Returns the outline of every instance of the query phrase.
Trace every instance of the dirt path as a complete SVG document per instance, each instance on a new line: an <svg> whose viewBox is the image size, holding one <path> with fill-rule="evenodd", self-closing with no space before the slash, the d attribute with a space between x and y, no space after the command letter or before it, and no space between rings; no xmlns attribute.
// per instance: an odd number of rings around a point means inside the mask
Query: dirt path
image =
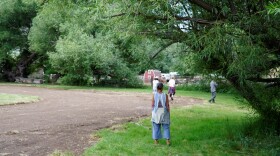
<svg viewBox="0 0 280 156"><path fill-rule="evenodd" d="M136 119L142 117L149 116L151 111L150 108L151 95L143 93L114 92L94 91L59 90L31 87L7 86L0 85L0 93L20 94L40 96L40 101L35 103L24 104L5 106L0 106L0 156L45 156L53 152L54 150L71 151L78 155L82 153L85 147L89 147L92 143L90 139L90 134L96 130ZM179 97L178 96L170 107L202 103L201 100Z"/></svg>

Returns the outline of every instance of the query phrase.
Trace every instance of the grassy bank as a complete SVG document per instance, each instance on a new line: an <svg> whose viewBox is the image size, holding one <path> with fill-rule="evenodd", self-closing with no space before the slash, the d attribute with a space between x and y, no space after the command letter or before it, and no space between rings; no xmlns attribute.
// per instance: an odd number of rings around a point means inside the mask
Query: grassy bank
<svg viewBox="0 0 280 156"><path fill-rule="evenodd" d="M0 106L3 105L19 104L33 102L35 102L39 100L39 97L33 96L22 95L14 94L8 94L0 93Z"/></svg>
<svg viewBox="0 0 280 156"><path fill-rule="evenodd" d="M111 87L93 86L76 86L60 85L42 84L30 84L12 83L0 83L0 85L7 85L16 86L31 87L35 87L44 88L53 89L70 90L91 90L108 91L120 91L137 92L144 92L151 93L152 91L151 87L149 86L143 86L143 88L127 88Z"/></svg>
<svg viewBox="0 0 280 156"><path fill-rule="evenodd" d="M172 143L171 147L166 146L164 140L160 140L160 145L154 145L151 136L151 123L149 118L136 122L131 122L116 128L106 129L100 131L94 135L94 138L100 138L98 143L87 149L84 153L85 156L98 155L271 155L275 156L280 154L280 137L275 135L261 134L254 132L254 128L251 126L254 122L256 116L251 113L247 107L235 100L236 96L225 94L219 94L217 98L217 104L207 104L194 106L186 108L181 108L173 109L171 113L171 127ZM178 91L177 95L201 98L207 100L209 97L209 93L189 91Z"/></svg>

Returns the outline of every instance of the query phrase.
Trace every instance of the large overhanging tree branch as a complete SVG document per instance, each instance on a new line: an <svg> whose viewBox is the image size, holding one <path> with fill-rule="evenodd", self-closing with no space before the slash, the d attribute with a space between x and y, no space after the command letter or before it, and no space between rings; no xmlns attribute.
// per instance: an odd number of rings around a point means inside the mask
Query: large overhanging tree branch
<svg viewBox="0 0 280 156"><path fill-rule="evenodd" d="M155 12L151 11L145 11L146 5L142 8L136 11L132 9L131 13L122 13L111 17L128 16L135 18L139 17L140 21L148 22L144 23L143 30L156 34L155 36L163 39L168 35L169 31L175 36L181 37L183 35L188 34L188 38L184 36L181 42L184 43L195 52L198 56L197 58L207 58L203 60L196 59L196 65L208 72L217 72L222 74L240 93L250 104L254 109L260 113L262 117L273 120L279 123L280 128L279 95L278 87L280 78L257 78L245 79L253 75L261 75L271 69L278 67L279 59L274 60L270 59L258 60L262 57L272 58L276 50L276 57L279 58L279 45L277 41L279 41L279 32L279 20L275 17L270 19L265 16L265 11L262 6L268 5L269 1L258 0L257 2L249 1L225 0L227 1L190 0L186 1L180 0L185 13L180 14L176 5L171 6L171 8L166 7L158 8ZM195 28L185 32L181 32L176 29L170 27L179 24L184 24L185 21L188 26L197 24L201 24L198 27L198 32ZM254 63L250 66L251 72L245 68L239 70L234 68L232 75L229 67L242 65L247 60L251 62L262 61L263 63ZM151 59L155 57L169 45L167 43L153 55ZM157 35L155 32L159 32L166 35ZM221 25L212 25L216 23L222 23ZM190 9L192 12L188 15L187 13ZM232 34L227 34L224 32L232 32ZM210 26L205 29L205 25ZM274 109L276 105L279 109ZM259 49L254 47L263 47ZM259 57L250 57L254 55ZM247 43L248 40L253 42ZM243 38L244 34L247 37Z"/></svg>
<svg viewBox="0 0 280 156"><path fill-rule="evenodd" d="M36 57L37 53L33 52L31 52L31 54L26 58L22 58L22 59L18 64L18 66L25 66L28 65L31 61L32 63L32 60Z"/></svg>
<svg viewBox="0 0 280 156"><path fill-rule="evenodd" d="M182 30L183 29L186 31L186 30L190 30L190 29L181 28L181 27L177 25L178 26L170 26L169 29L166 29L162 28L162 25L158 25L155 29L156 30L146 30L138 32L142 35L145 34L145 35L149 35L158 37L162 39L172 40L174 42L181 42L185 40L187 33Z"/></svg>
<svg viewBox="0 0 280 156"><path fill-rule="evenodd" d="M150 59L150 60L154 60L152 59L156 58L157 55L170 46L175 42L172 41L168 43L161 47Z"/></svg>
<svg viewBox="0 0 280 156"><path fill-rule="evenodd" d="M280 87L280 82L275 82L277 83L273 83L266 85L266 88L279 87Z"/></svg>
<svg viewBox="0 0 280 156"><path fill-rule="evenodd" d="M279 87L280 87L280 78L248 78L247 80L251 81L252 82L256 82L267 83L266 88Z"/></svg>
<svg viewBox="0 0 280 156"><path fill-rule="evenodd" d="M212 24L216 23L216 21L210 21L203 19L198 18L194 18L186 16L182 17L182 16L175 15L172 17L176 19L174 20L181 21L191 21L196 22L196 23L205 25ZM129 14L129 15L136 16L141 16L146 18L144 19L150 20L167 21L171 19L166 16L161 16L151 15L147 15L143 13L138 12L138 13ZM121 13L117 14L107 17L105 18L111 18L123 16L128 15L127 13Z"/></svg>
<svg viewBox="0 0 280 156"><path fill-rule="evenodd" d="M214 7L207 3L202 0L189 0L190 2L199 6L205 10L211 13L213 13Z"/></svg>
<svg viewBox="0 0 280 156"><path fill-rule="evenodd" d="M280 78L251 78L247 79L247 80L255 82L263 82L268 83L275 82L279 83L280 82Z"/></svg>
<svg viewBox="0 0 280 156"><path fill-rule="evenodd" d="M189 2L198 6L202 8L208 12L209 12L215 15L217 19L222 19L220 18L224 19L225 17L220 13L220 9L215 7L210 4L207 3L202 0L189 0Z"/></svg>
<svg viewBox="0 0 280 156"><path fill-rule="evenodd" d="M273 117L273 116L269 107L265 107L267 106L263 105L263 101L260 100L254 93L254 91L251 86L246 83L247 82L242 83L242 84L238 81L239 77L238 75L230 75L227 79L233 84L238 91L239 92L240 92L242 96L248 100L251 104L251 106L261 114L264 116L269 117Z"/></svg>

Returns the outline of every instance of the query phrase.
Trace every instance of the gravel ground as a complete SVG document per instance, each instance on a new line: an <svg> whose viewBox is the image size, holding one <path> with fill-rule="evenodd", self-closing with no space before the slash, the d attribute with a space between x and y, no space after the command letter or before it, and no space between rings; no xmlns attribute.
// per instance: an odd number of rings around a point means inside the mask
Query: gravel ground
<svg viewBox="0 0 280 156"><path fill-rule="evenodd" d="M40 101L34 103L0 106L0 156L45 156L52 153L56 150L66 151L70 151L77 155L83 153L84 149L94 144L94 140L89 137L94 131L140 118L149 116L151 112L151 94L142 93L99 91L90 90L86 91L76 90L63 90L29 87L6 85L0 85L0 93L34 95L40 97ZM184 106L203 103L203 100L194 99L183 97L175 97L175 100L171 103L171 107Z"/></svg>

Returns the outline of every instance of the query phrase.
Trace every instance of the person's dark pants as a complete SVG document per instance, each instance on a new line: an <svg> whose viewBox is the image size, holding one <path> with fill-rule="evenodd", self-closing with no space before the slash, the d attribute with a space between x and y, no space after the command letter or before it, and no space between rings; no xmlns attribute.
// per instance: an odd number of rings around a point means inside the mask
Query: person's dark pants
<svg viewBox="0 0 280 156"><path fill-rule="evenodd" d="M175 92L175 87L169 87L168 93L169 93L171 99L173 100L173 96L175 95L176 91Z"/></svg>
<svg viewBox="0 0 280 156"><path fill-rule="evenodd" d="M211 92L211 99L209 100L210 104L211 102L215 103L216 93L217 92Z"/></svg>

